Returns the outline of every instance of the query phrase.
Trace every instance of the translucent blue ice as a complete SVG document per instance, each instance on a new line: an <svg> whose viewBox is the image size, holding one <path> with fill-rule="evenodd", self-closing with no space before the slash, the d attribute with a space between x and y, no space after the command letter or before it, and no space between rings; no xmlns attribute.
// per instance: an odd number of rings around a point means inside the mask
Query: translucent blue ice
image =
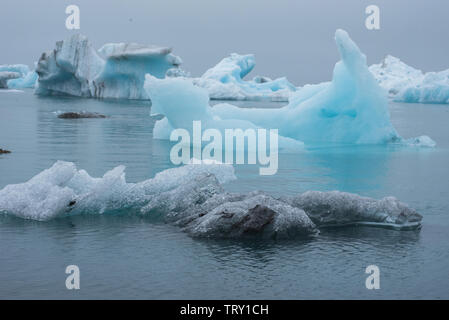
<svg viewBox="0 0 449 320"><path fill-rule="evenodd" d="M303 142L307 145L328 143L369 144L396 143L414 145L435 146L430 138L425 136L409 140L402 139L391 124L387 96L368 69L365 56L344 30L336 30L335 39L342 60L335 65L332 82L305 86L291 96L288 106L276 109L239 108L230 104L219 104L213 107L209 106L207 92L193 86L188 79L171 79L159 80L147 76L145 87L153 103L152 112L162 114L166 117L157 122L154 131L154 138L168 139L171 131L176 128L190 128L193 120L201 120L208 128L243 128L254 127L270 129L278 129L281 136ZM251 60L245 60L244 66L251 66Z"/></svg>
<svg viewBox="0 0 449 320"><path fill-rule="evenodd" d="M38 77L34 71L30 70L28 66L23 64L17 64L13 65L0 65L0 73L6 74L4 72L17 73L17 77L11 77L10 79L6 79L6 87L12 89L34 88L36 82Z"/></svg>

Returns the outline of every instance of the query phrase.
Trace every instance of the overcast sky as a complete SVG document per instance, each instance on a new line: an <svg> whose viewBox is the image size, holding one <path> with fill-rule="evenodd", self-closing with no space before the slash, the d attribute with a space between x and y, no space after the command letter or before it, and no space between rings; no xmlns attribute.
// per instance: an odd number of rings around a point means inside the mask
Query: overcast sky
<svg viewBox="0 0 449 320"><path fill-rule="evenodd" d="M87 35L97 49L106 42L135 42L170 46L184 60L184 68L194 75L199 75L231 52L256 54L257 65L251 75L264 75L272 77L286 76L297 85L330 80L333 66L338 59L338 53L333 39L336 28L346 29L368 58L369 63L378 63L387 53L396 56L411 65L426 71L435 71L449 68L449 43L447 36L449 29L449 0L285 0L90 0L0 0L0 21L1 39L0 64L23 63L31 65L37 60L42 52L53 49L55 41L63 39L75 32L65 29L65 7L70 4L78 5L81 12L81 33ZM365 28L365 7L371 4L380 6L381 30L371 32Z"/></svg>

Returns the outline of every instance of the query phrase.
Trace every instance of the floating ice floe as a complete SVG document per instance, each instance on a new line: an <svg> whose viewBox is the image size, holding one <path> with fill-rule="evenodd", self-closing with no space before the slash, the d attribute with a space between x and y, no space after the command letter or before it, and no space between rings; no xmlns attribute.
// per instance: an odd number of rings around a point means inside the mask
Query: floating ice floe
<svg viewBox="0 0 449 320"><path fill-rule="evenodd" d="M309 191L303 194L292 197L286 198L286 201L292 205L303 209L318 227L327 226L339 226L347 224L352 225L368 225L381 226L396 229L413 229L419 227L423 217L406 205L393 197L387 197L380 200L364 197L354 194L336 191L329 192Z"/></svg>
<svg viewBox="0 0 449 320"><path fill-rule="evenodd" d="M73 163L58 161L50 168L43 171L25 183L7 186L0 191L0 212L22 218L43 221L80 214L132 214L147 215L177 225L194 237L235 238L254 236L269 238L287 238L315 234L321 226L341 226L351 224L362 224L399 229L408 229L419 228L422 217L417 212L392 197L377 200L347 193L337 192L309 192L288 198L276 198L259 191L243 194L226 192L223 188L222 184L235 179L233 167L229 165L211 163L207 164L192 164L159 172L154 178L138 183L126 183L123 165L109 171L101 178L93 178L83 170L78 170Z"/></svg>
<svg viewBox="0 0 449 320"><path fill-rule="evenodd" d="M195 85L205 88L208 92L211 99L226 100L258 100L287 101L292 92L296 92L296 87L288 81L285 77L272 80L270 78L258 76L251 80L244 80L244 77L250 73L255 65L255 56L251 54L245 55L241 55L234 53L219 62L216 66L208 70L199 78L195 78L193 81Z"/></svg>
<svg viewBox="0 0 449 320"><path fill-rule="evenodd" d="M404 139L398 135L390 120L387 96L368 69L365 56L344 30L337 30L335 38L342 60L335 65L332 81L315 85L308 85L293 93L287 106L274 109L242 108L225 103L210 107L208 103L209 98L206 90L193 86L191 79L156 79L150 76L146 78L145 88L152 102L152 114L163 114L166 117L156 122L153 137L157 139L169 139L171 130L178 128L192 128L192 121L200 120L205 127L217 129L221 131L225 128L252 128L279 129L279 135L292 146L292 140L307 145L332 143L357 144L373 144L392 143L419 146L435 146L434 142L427 136L411 139Z"/></svg>
<svg viewBox="0 0 449 320"><path fill-rule="evenodd" d="M425 73L406 64L396 57L391 56L387 56L381 63L370 66L370 70L373 74L381 86L388 91L389 96L395 101L399 102L418 103L438 103L445 104L449 103L449 69L439 72L431 72Z"/></svg>
<svg viewBox="0 0 449 320"><path fill-rule="evenodd" d="M34 71L30 70L27 65L19 64L14 65L0 65L0 88L18 89L29 88L34 88L38 76Z"/></svg>
<svg viewBox="0 0 449 320"><path fill-rule="evenodd" d="M128 44L122 43L112 43L104 45L100 50L96 51L85 36L77 34L66 40L57 42L55 50L41 55L36 71L39 76L36 93L42 95L57 95L64 94L83 97L104 98L149 99L143 89L145 74L151 74L156 77L163 78L168 70L177 69L181 63L181 59L173 55L170 48L143 45L132 43Z"/></svg>

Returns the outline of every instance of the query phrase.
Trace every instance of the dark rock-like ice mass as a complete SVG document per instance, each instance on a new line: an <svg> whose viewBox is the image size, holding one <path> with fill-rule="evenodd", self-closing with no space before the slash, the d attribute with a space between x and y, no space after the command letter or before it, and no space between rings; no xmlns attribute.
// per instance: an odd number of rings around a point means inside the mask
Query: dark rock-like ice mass
<svg viewBox="0 0 449 320"><path fill-rule="evenodd" d="M230 193L225 191L222 184L235 178L232 165L219 164L193 164L166 170L157 174L154 178L138 183L127 183L125 179L124 167L120 166L108 172L101 178L92 178L83 170L77 170L73 163L58 161L50 168L42 172L25 183L7 186L0 191L0 212L23 218L44 221L78 214L135 214L144 215L176 225L194 237L219 238L233 238L256 237L275 239L315 235L320 227L356 224L389 227L401 230L419 228L422 216L405 204L392 197L377 200L343 192L321 192L313 191L291 197L276 198L259 191L246 194Z"/></svg>

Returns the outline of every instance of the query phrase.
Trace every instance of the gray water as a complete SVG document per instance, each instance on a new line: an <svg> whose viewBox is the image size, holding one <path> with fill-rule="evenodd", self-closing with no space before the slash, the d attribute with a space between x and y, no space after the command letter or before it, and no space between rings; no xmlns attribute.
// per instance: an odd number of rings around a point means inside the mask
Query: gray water
<svg viewBox="0 0 449 320"><path fill-rule="evenodd" d="M364 227L351 227L323 230L319 236L306 240L272 241L194 240L174 226L152 221L144 216L128 216L86 215L44 222L29 221L4 215L0 217L0 298L64 298L223 299L320 299L449 298L449 107L442 105L390 104L393 124L404 138L427 134L438 143L436 149L421 149L387 146L340 146L310 149L307 153L280 155L278 173L274 176L259 176L257 166L235 166L237 180L225 186L230 191L264 190L276 195L297 193L309 190L340 190L378 198L393 195L423 214L423 228L417 231L398 231ZM156 173L172 166L169 160L170 142L152 140L152 129L155 120L149 116L150 104L146 102L126 101L102 101L63 97L41 98L28 91L24 93L0 93L0 148L11 150L12 154L0 155L0 187L26 181L58 160L72 161L93 176L101 176L108 170L120 164L126 165L127 181L134 182L151 178ZM55 112L85 110L107 114L109 119L58 120ZM67 290L65 286L65 267L71 264L79 265L81 275L81 290ZM365 285L365 268L372 263L380 267L380 290L366 290ZM275 107L280 104L244 102L241 107Z"/></svg>

